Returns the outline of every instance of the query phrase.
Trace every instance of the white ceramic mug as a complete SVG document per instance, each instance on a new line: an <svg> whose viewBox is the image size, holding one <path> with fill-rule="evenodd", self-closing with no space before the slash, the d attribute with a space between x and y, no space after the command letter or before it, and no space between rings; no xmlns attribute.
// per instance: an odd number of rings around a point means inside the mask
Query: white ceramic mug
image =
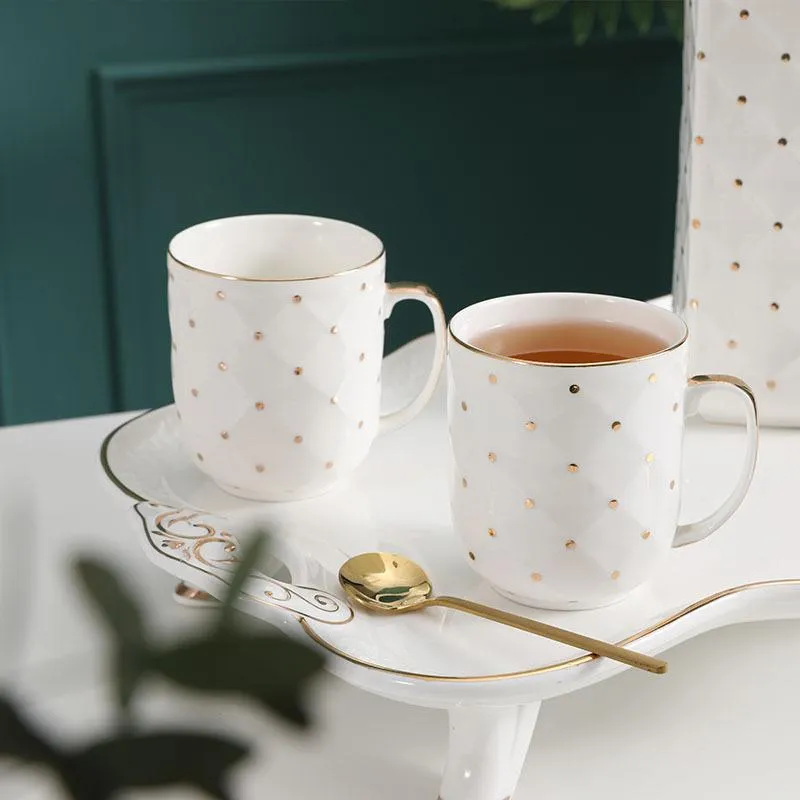
<svg viewBox="0 0 800 800"><path fill-rule="evenodd" d="M290 500L311 497L326 491L361 464L377 434L408 422L422 409L434 390L444 360L445 320L440 303L426 286L385 283L385 250L376 235L347 222L300 215L255 215L216 220L193 226L176 235L168 246L169 312L172 335L172 383L184 440L195 463L222 488L235 495L262 500ZM380 417L380 382L385 322L397 302L407 299L422 301L432 313L437 347L428 379L419 395L406 408Z"/></svg>
<svg viewBox="0 0 800 800"><path fill-rule="evenodd" d="M693 543L708 536L728 519L744 498L755 468L758 435L756 406L750 389L738 379L727 376L698 376L687 381L687 327L676 314L638 301L586 294L529 294L492 299L461 310L450 322L448 345L448 411L454 462L452 505L455 527L464 542L464 555L470 565L502 594L524 604L556 609L585 609L614 603L646 580L670 548ZM717 511L699 522L678 526L684 418L695 413L701 397L714 390L729 392L743 399L747 426L747 451L740 479L730 496ZM475 344L499 328L565 321L601 322L647 332L663 341L663 348L642 357L597 364L534 363L488 352Z"/></svg>

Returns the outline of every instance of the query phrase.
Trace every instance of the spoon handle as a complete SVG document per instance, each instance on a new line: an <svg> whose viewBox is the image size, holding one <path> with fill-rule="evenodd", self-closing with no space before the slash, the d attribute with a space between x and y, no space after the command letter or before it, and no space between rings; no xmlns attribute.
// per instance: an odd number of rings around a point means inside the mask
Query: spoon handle
<svg viewBox="0 0 800 800"><path fill-rule="evenodd" d="M446 596L439 596L425 600L424 605L428 606L433 605L445 607L465 612L554 640L653 673L662 674L667 671L667 662L612 644L544 623L464 599Z"/></svg>

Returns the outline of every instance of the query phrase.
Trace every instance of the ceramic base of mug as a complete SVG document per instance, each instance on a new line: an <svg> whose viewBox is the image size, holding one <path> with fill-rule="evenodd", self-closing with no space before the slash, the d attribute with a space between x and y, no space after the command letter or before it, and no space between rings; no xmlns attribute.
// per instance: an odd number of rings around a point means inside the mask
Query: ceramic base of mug
<svg viewBox="0 0 800 800"><path fill-rule="evenodd" d="M260 502L290 502L306 500L317 498L327 494L340 487L344 484L344 480L337 480L323 486L316 486L310 489L257 492L215 481L216 485L228 494L244 499Z"/></svg>
<svg viewBox="0 0 800 800"><path fill-rule="evenodd" d="M562 602L523 596L505 590L492 584L492 588L503 597L521 605L546 610L573 611L590 610L608 607L620 602L628 597L630 592L614 597L609 600L593 601L577 600Z"/></svg>

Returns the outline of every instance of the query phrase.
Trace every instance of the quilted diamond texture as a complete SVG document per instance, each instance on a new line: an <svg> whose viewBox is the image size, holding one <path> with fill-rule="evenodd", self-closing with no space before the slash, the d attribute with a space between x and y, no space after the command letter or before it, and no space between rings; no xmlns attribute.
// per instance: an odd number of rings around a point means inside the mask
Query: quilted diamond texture
<svg viewBox="0 0 800 800"><path fill-rule="evenodd" d="M600 605L613 601L646 579L672 542L678 517L686 347L640 361L599 368L538 367L490 359L459 347L451 347L448 403L454 459L452 503L455 524L471 566L491 582L515 596L539 605ZM488 381L489 368L498 380Z"/></svg>
<svg viewBox="0 0 800 800"><path fill-rule="evenodd" d="M331 278L289 282L230 281L172 266L170 282L170 318L173 335L173 391L182 419L183 437L198 466L229 490L276 500L321 493L364 459L378 428L380 371L383 346L384 265L381 261L372 266Z"/></svg>
<svg viewBox="0 0 800 800"><path fill-rule="evenodd" d="M719 0L687 3L684 67L685 72L673 290L675 309L684 316L691 329L691 370L696 373L723 372L740 376L751 385L757 397L761 420L767 424L796 425L800 420L800 272L797 267L800 239L800 120L796 99L800 94L800 50L794 50L800 28L800 4L774 0L758 0L748 4ZM703 405L705 415L722 420L739 420L740 412L723 397Z"/></svg>

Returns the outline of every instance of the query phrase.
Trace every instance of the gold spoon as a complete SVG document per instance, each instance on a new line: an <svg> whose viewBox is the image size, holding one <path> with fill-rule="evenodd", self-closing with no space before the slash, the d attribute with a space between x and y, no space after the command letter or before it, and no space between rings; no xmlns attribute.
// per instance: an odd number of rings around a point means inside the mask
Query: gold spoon
<svg viewBox="0 0 800 800"><path fill-rule="evenodd" d="M372 610L387 613L404 613L430 606L439 606L458 610L542 636L640 669L659 674L667 672L667 662L560 628L464 599L446 596L434 597L431 583L422 568L412 561L402 556L385 553L366 553L351 558L343 564L339 571L339 580L347 595L360 605Z"/></svg>

